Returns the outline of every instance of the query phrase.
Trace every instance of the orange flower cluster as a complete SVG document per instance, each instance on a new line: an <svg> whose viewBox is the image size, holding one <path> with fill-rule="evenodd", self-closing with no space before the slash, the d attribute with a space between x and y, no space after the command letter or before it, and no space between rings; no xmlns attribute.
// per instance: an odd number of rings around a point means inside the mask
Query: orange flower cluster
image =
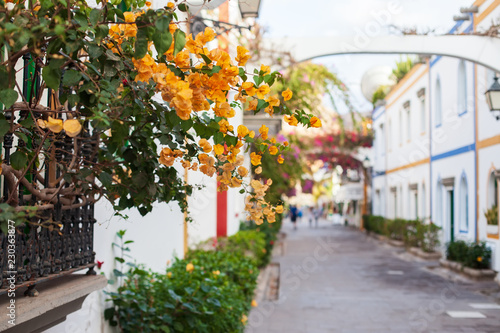
<svg viewBox="0 0 500 333"><path fill-rule="evenodd" d="M266 102L264 111L272 117L275 107L280 107L281 102L278 95L269 95L271 89L268 83L241 82L239 66L245 66L251 57L250 52L242 46L237 46L237 54L233 61L227 52L219 49L208 50L205 45L216 38L215 30L208 28L194 36L188 35L183 50L175 48L177 38L182 35L177 32L178 26L170 22L169 29L173 39L169 49L164 54L167 63L155 61L150 50L142 59L132 59L137 73L134 81L155 85L156 90L182 120L189 120L195 112L212 110L217 118L220 134L238 137L235 145L229 145L227 140L212 145L205 137L198 141L199 148L198 163L191 163L192 156L186 156L182 151L168 148L161 149L159 163L171 168L177 159L187 169L200 171L209 177L216 176L219 191L224 191L231 187L240 187L249 170L243 166L244 158L240 153L245 141L252 143L256 133L241 125L235 130L228 120L237 114L228 100L229 91L238 90L235 100L248 105L247 109L255 111L262 101ZM283 211L282 206L274 207L265 202L264 196L272 181L268 180L265 185L253 179L250 184L253 191L251 197L247 198L246 209L258 224L263 222L264 217L271 223L275 221L275 214ZM117 52L124 40L137 36L136 20L143 12L134 13L125 12L125 24L115 24L110 27L110 39L107 45L113 52ZM268 138L269 128L263 124L258 133L270 155L277 156L278 163L283 163L283 158L280 153L281 145L276 144L276 140ZM261 160L264 151L251 153L250 158L256 174L262 173ZM272 69L262 64L258 76L269 75ZM288 89L280 94L286 102L292 97L292 92ZM293 116L287 116L286 121L297 126L298 120ZM318 127L320 120L314 117L310 121L311 126ZM175 10L175 3L169 2L167 6L168 10ZM177 69L181 70L184 75L178 75ZM193 58L198 63L192 64Z"/></svg>
<svg viewBox="0 0 500 333"><path fill-rule="evenodd" d="M254 191L254 193L246 198L245 210L250 214L247 216L247 220L252 220L258 225L262 224L265 217L270 224L276 221L276 217L275 214L278 213L278 214L283 212L283 206L279 205L279 206L274 207L265 201L264 199L266 192L269 188L272 183L272 179L268 179L266 183L264 184L259 181L254 179L249 183Z"/></svg>

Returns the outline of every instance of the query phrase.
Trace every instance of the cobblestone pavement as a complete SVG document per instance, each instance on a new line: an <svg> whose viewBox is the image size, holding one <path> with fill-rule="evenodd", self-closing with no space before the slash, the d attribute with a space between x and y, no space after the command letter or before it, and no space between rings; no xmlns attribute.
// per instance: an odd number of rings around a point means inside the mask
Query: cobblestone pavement
<svg viewBox="0 0 500 333"><path fill-rule="evenodd" d="M310 228L304 222L299 223L297 232L293 230L287 220L282 230L287 234L284 254L275 256L273 261L280 263L280 277L279 298L276 302L258 298L258 306L250 313L246 333L284 332L288 333L359 332L483 332L500 333L500 309L475 309L470 304L500 304L500 287L494 282L473 282L440 268L436 262L420 260L402 250L380 242L358 231L342 226L334 226L322 220L318 229ZM452 318L447 311L478 312L486 318L475 319Z"/></svg>

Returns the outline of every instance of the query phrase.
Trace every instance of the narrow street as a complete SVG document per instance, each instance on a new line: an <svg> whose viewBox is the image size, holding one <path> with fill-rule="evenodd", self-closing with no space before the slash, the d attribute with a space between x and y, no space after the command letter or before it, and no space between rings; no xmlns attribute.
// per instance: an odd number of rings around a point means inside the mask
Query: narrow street
<svg viewBox="0 0 500 333"><path fill-rule="evenodd" d="M246 332L272 332L303 333L344 332L348 333L365 332L487 332L500 333L500 287L494 282L472 282L440 268L437 262L421 260L407 253L403 249L384 244L360 232L344 226L332 226L329 222L321 221L318 229L310 228L305 221L298 223L298 230L294 231L287 219L283 228L286 235L284 255L276 255L273 261L280 263L280 279L279 298L275 301L260 299L257 306L250 314ZM449 315L477 316L482 318L454 318ZM450 310L464 313L448 313Z"/></svg>

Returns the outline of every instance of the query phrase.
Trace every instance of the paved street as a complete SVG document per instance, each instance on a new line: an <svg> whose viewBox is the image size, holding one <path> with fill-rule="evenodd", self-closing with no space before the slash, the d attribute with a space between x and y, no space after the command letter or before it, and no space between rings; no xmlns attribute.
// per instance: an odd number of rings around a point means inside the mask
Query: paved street
<svg viewBox="0 0 500 333"><path fill-rule="evenodd" d="M259 300L259 304L250 314L246 332L274 332L301 333L344 332L348 333L365 332L500 332L500 287L494 282L473 283L437 267L437 262L428 262L415 258L402 250L379 242L360 232L341 226L334 226L323 220L318 229L310 229L305 222L299 223L297 231L293 231L290 222L286 221L283 230L287 235L284 256L275 256L274 261L280 263L280 292L278 301ZM486 318L452 318L447 311L466 311L465 315L480 316ZM496 307L498 309L477 309L477 307Z"/></svg>

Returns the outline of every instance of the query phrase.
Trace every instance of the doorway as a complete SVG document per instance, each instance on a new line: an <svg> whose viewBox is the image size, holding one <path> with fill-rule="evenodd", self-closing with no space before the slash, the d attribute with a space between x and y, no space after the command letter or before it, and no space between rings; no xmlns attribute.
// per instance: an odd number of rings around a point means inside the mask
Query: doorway
<svg viewBox="0 0 500 333"><path fill-rule="evenodd" d="M447 237L448 241L453 242L454 240L454 189L450 189L448 190L447 191L447 203L446 208L447 224L449 232Z"/></svg>

